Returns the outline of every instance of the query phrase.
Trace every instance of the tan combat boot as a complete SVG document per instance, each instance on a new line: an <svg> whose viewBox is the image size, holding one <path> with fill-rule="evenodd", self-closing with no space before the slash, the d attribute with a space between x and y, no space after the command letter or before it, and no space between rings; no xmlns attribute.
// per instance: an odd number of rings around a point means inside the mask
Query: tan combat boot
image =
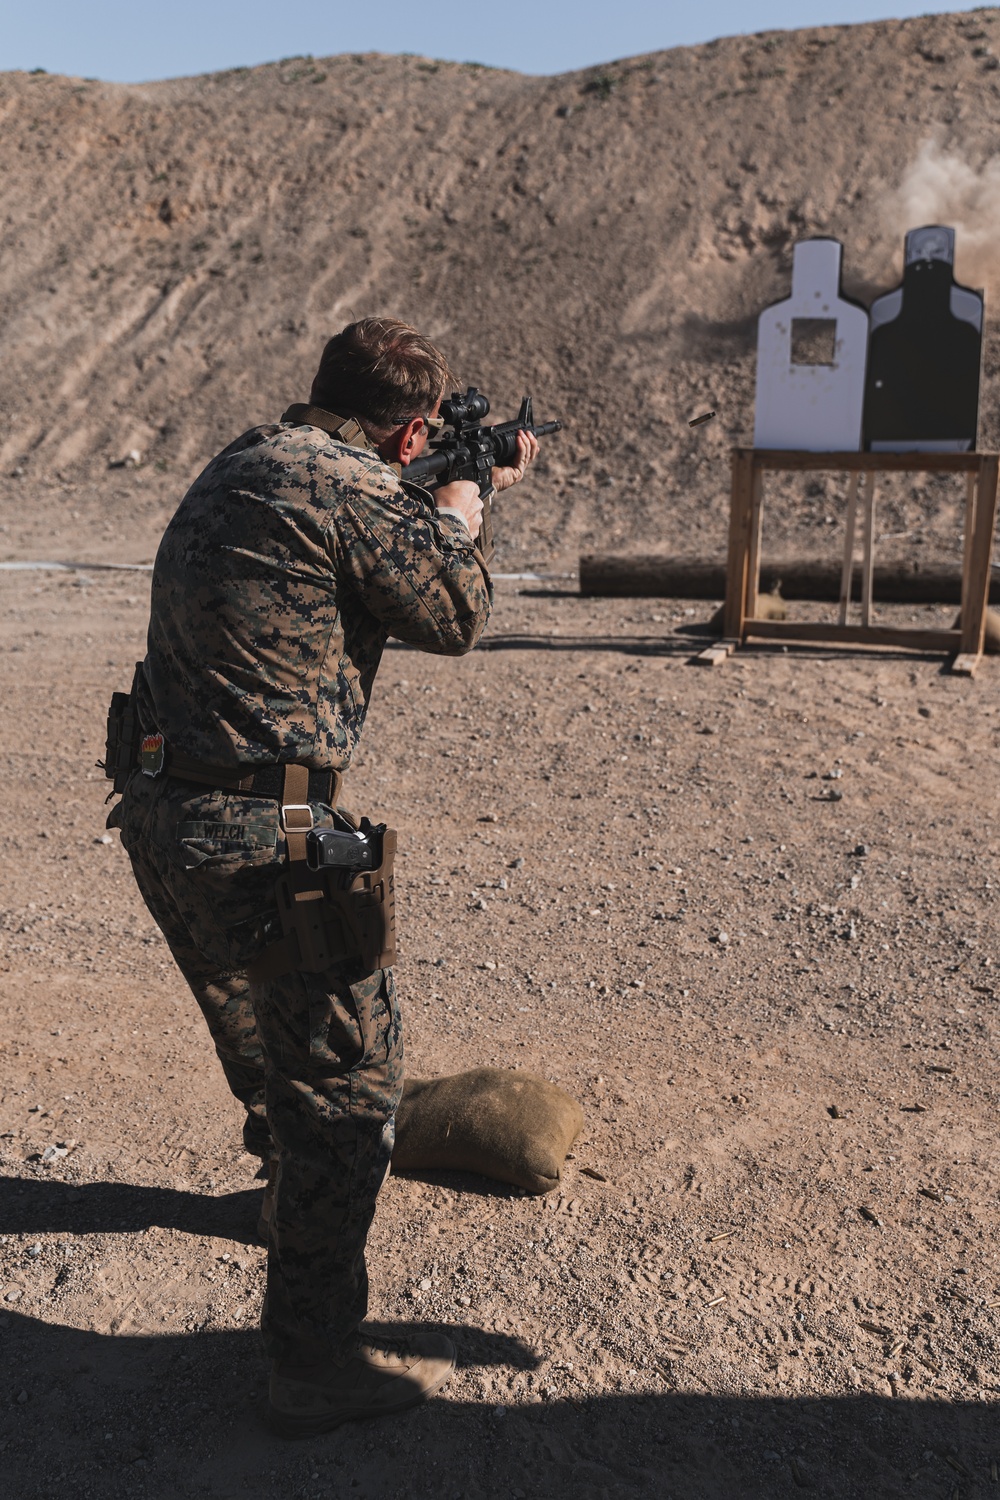
<svg viewBox="0 0 1000 1500"><path fill-rule="evenodd" d="M426 1332L395 1339L362 1333L352 1353L340 1365L295 1366L275 1362L270 1379L268 1421L273 1430L283 1437L303 1437L328 1431L347 1421L405 1411L440 1390L455 1369L455 1348L445 1336Z"/></svg>

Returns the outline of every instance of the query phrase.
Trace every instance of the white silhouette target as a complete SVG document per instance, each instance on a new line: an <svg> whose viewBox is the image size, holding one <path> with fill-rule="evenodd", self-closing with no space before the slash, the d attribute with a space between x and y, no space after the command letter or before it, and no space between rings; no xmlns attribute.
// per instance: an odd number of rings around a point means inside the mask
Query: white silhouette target
<svg viewBox="0 0 1000 1500"><path fill-rule="evenodd" d="M759 318L754 448L835 452L860 451L869 321L865 309L840 295L842 244L828 237L800 241L794 248L791 296L765 309Z"/></svg>

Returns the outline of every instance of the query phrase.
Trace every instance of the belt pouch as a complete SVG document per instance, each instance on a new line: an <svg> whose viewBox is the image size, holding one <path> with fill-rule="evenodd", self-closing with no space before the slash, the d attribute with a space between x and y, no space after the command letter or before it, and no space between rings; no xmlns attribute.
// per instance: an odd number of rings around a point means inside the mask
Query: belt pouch
<svg viewBox="0 0 1000 1500"><path fill-rule="evenodd" d="M141 664L137 664L131 690L128 694L119 691L113 692L107 716L107 727L104 766L105 777L113 782L113 792L118 795L124 791L130 775L139 763L139 743L140 735L136 701L137 679Z"/></svg>

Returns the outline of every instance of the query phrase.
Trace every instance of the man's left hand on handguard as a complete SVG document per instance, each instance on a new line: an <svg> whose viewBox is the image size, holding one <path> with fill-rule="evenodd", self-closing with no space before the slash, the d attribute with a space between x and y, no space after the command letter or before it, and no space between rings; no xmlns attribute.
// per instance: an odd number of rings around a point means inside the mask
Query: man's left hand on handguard
<svg viewBox="0 0 1000 1500"><path fill-rule="evenodd" d="M539 451L539 440L531 433L522 431L517 434L518 460L517 465L506 467L494 467L492 471L492 482L497 493L504 491L523 479L527 466L535 460Z"/></svg>

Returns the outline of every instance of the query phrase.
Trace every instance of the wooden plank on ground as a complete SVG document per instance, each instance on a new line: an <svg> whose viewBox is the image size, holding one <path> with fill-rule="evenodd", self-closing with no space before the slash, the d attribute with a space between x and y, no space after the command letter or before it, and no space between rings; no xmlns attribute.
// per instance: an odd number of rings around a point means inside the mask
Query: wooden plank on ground
<svg viewBox="0 0 1000 1500"><path fill-rule="evenodd" d="M721 645L714 645L698 652L692 659L695 664L710 667L715 667L723 664L729 657L730 651Z"/></svg>
<svg viewBox="0 0 1000 1500"><path fill-rule="evenodd" d="M911 649L946 652L955 652L960 648L962 632L956 629L926 629L885 626L841 625L832 623L758 620L745 621L744 638L815 643L905 647Z"/></svg>

